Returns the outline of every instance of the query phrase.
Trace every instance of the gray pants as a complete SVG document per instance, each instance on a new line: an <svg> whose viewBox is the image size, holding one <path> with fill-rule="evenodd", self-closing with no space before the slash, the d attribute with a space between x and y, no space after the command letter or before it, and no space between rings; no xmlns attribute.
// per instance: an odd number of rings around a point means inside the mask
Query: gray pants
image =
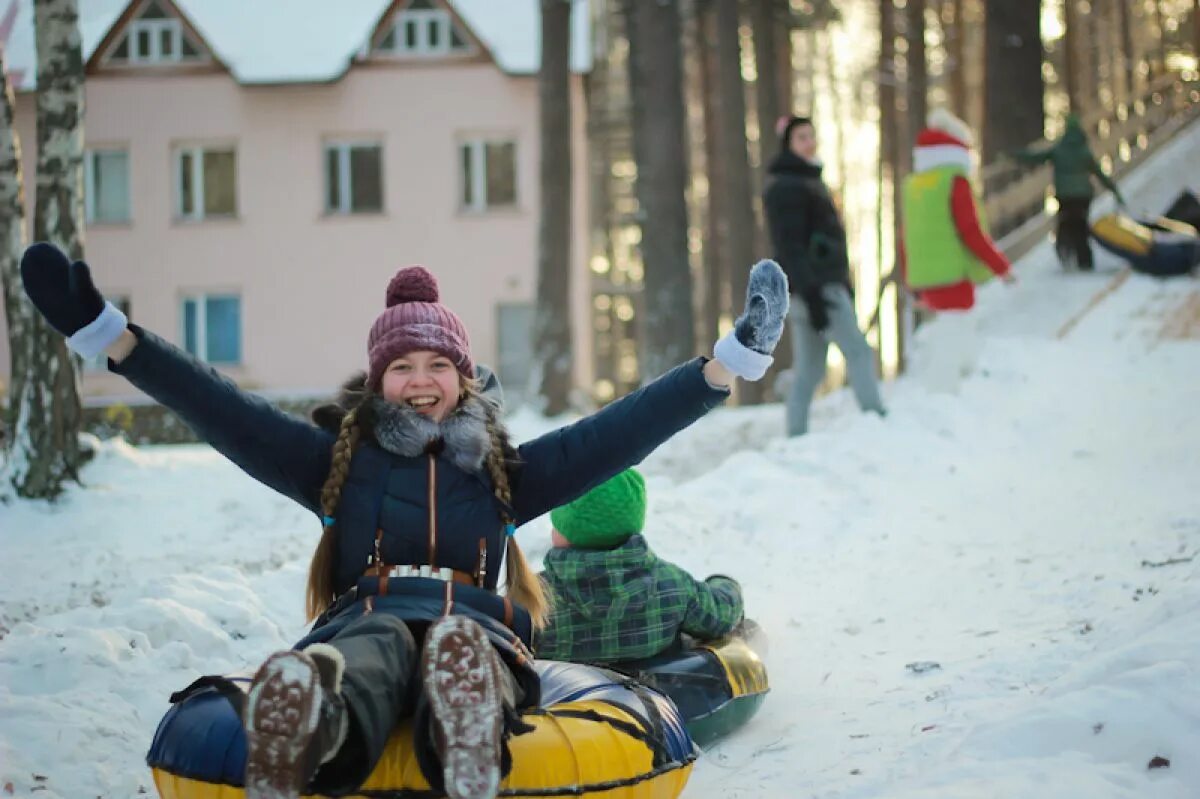
<svg viewBox="0 0 1200 799"><path fill-rule="evenodd" d="M794 351L793 381L786 405L788 436L798 436L807 432L810 405L816 390L826 376L827 351L830 341L837 345L846 360L849 382L860 407L865 411L884 412L875 371L874 352L859 329L851 297L846 287L839 284L825 284L821 290L827 302L829 325L823 333L817 333L810 324L808 311L802 299L794 294L791 298L789 316Z"/></svg>

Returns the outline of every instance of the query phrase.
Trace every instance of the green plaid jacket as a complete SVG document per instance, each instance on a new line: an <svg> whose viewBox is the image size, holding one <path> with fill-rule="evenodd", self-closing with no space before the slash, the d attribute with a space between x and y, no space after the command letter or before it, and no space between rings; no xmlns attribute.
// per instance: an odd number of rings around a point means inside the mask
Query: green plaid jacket
<svg viewBox="0 0 1200 799"><path fill-rule="evenodd" d="M612 550L552 549L546 556L543 577L553 593L554 607L546 628L535 635L535 653L538 658L577 662L604 663L649 658L669 648L682 632L707 641L728 634L743 618L743 600L739 584L731 578L716 575L700 582L683 569L654 555L641 535L633 535L625 544Z"/></svg>

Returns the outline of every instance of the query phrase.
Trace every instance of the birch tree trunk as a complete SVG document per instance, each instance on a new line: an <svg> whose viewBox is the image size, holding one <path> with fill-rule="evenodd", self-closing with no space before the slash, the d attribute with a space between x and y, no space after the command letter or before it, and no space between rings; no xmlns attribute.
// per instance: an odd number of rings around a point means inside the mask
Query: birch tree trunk
<svg viewBox="0 0 1200 799"><path fill-rule="evenodd" d="M38 83L36 104L38 137L34 239L54 242L74 260L83 257L83 208L82 183L84 88L77 0L34 0ZM67 480L78 480L79 470L88 455L80 445L82 414L75 365L63 339L23 300L9 318L17 333L13 340L12 446L8 463L8 480L22 497L53 498L61 493ZM20 284L14 273L12 281L6 280L6 302L10 284ZM16 239L5 239L6 246L21 246Z"/></svg>

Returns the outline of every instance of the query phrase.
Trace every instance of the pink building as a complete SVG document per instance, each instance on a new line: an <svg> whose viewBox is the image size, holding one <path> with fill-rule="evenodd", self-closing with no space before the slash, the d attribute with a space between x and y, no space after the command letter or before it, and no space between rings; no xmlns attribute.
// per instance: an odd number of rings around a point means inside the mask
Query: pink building
<svg viewBox="0 0 1200 799"><path fill-rule="evenodd" d="M272 395L327 394L353 371L365 367L366 330L383 305L385 285L398 266L423 263L438 275L444 300L465 319L477 361L498 367L508 392L520 394L529 377L531 313L535 299L539 200L538 64L541 47L537 0L79 0L86 79L86 256L107 296L126 303L132 319L214 364L248 388ZM573 185L573 300L578 384L590 381L587 257L587 159L582 74L591 67L587 3L576 3L572 21ZM14 3L5 54L17 94L17 127L23 148L29 213L36 156L32 0L0 0L0 23L9 1ZM131 398L132 389L120 378L93 367L82 378L89 404ZM0 381L8 376L7 337L0 313Z"/></svg>

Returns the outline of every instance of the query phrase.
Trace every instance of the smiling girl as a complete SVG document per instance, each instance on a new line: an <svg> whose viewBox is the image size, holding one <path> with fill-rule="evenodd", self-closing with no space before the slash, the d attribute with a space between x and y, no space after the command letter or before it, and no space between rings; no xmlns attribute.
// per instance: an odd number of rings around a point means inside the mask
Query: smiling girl
<svg viewBox="0 0 1200 799"><path fill-rule="evenodd" d="M196 433L251 476L308 508L321 520L322 534L308 571L307 608L314 627L293 649L272 654L256 672L243 717L248 747L244 794L250 799L294 799L304 790L339 796L354 791L373 770L397 721L412 717L415 754L430 785L456 799L491 799L509 765L506 738L520 723L516 712L539 705L539 684L528 645L548 610L541 583L529 568L513 534L518 527L644 459L654 448L725 400L734 375L759 380L770 363L787 308L787 282L776 264L764 261L752 271L747 312L714 348L715 360L695 358L585 419L514 448L499 420L499 388L490 372L473 364L466 329L456 314L440 303L435 278L420 266L400 270L388 285L385 307L368 334L368 370L347 382L337 402L314 410L314 425L286 413L127 319L94 288L88 267L44 243L28 249L20 266L26 291L43 315L85 358L107 352L111 369L179 415ZM497 594L498 563L505 561L507 594Z"/></svg>

